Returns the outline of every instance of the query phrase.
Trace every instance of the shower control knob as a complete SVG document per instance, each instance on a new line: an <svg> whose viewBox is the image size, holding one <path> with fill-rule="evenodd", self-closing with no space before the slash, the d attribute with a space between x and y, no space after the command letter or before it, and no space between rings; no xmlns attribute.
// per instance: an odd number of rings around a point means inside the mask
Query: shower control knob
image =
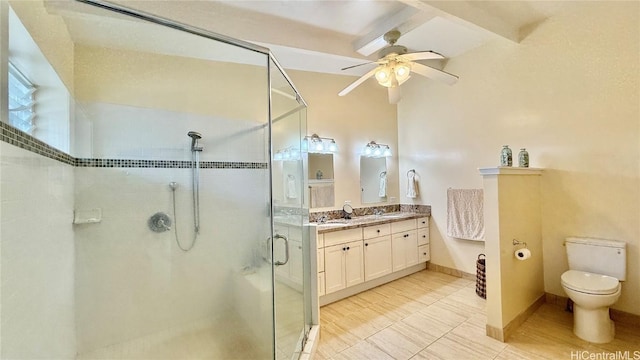
<svg viewBox="0 0 640 360"><path fill-rule="evenodd" d="M162 212L158 212L150 217L148 221L148 227L153 231L158 233L168 231L171 229L171 220L168 215Z"/></svg>

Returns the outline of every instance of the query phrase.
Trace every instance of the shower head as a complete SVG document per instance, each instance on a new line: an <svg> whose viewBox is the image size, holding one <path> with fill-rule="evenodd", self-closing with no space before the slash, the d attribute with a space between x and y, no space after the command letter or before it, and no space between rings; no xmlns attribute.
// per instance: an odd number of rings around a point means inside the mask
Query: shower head
<svg viewBox="0 0 640 360"><path fill-rule="evenodd" d="M190 131L186 134L190 137L195 140L201 139L202 137L202 135L198 132L192 131Z"/></svg>
<svg viewBox="0 0 640 360"><path fill-rule="evenodd" d="M192 131L188 131L187 135L192 138L191 147L191 151L202 151L204 147L198 146L197 141L202 138L202 135L198 132Z"/></svg>

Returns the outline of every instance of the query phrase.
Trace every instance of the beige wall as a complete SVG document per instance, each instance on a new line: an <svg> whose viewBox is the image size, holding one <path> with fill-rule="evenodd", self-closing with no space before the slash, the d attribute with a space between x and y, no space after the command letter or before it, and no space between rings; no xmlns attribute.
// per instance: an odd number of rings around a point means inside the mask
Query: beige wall
<svg viewBox="0 0 640 360"><path fill-rule="evenodd" d="M268 88L266 62L265 67L210 61L198 59L120 49L113 49L76 45L75 54L75 77L76 99L80 101L99 101L109 103L186 112L197 114L212 115L233 119L255 119L259 121L266 121L267 115ZM266 57L247 51L247 57L259 56Z"/></svg>
<svg viewBox="0 0 640 360"><path fill-rule="evenodd" d="M505 173L502 169L501 175L485 175L483 179L486 235L487 240L485 250L487 257L487 325L502 330L519 315L524 312L544 294L542 235L541 237L540 176L536 174ZM526 247L531 251L531 257L523 261L516 259L514 252L524 245L513 245L513 239L527 243Z"/></svg>
<svg viewBox="0 0 640 360"><path fill-rule="evenodd" d="M387 159L388 179L388 204L399 203L397 127L396 106L388 104L387 93L373 80L368 80L346 96L340 98L337 93L357 78L354 77L289 70L288 74L308 104L307 134L316 133L320 136L334 138L339 148L338 153L334 155L335 195L335 204L334 208L311 209L313 210L341 209L345 201L351 201L352 207L373 206L377 204L361 204L360 191L360 152L370 140L390 145L394 156Z"/></svg>
<svg viewBox="0 0 640 360"><path fill-rule="evenodd" d="M60 16L54 15L48 13L42 0L35 0L31 1L9 1L10 6L20 18L23 24L28 30L30 34L39 46L42 52L56 71L63 82L67 87L69 92L73 94L73 60L74 44L67 30L66 25Z"/></svg>
<svg viewBox="0 0 640 360"><path fill-rule="evenodd" d="M640 305L636 300L640 295L640 94L639 89L640 39L639 24L640 4L636 2L576 2L542 24L519 44L496 40L449 62L446 70L460 76L460 81L453 88L415 77L405 84L405 95L398 108L400 156L400 173L414 167L421 176L422 197L415 203L431 204L433 217L431 231L432 262L473 273L476 255L484 249L483 244L446 238L446 191L447 187L480 188L482 184L477 168L498 165L501 145L510 144L516 154L521 146L529 149L531 166L545 168L541 177L543 250L545 291L564 296L559 277L568 267L563 242L566 236L589 236L622 240L628 243L628 279L623 285L622 296L614 308L640 315ZM401 180L401 194L405 185Z"/></svg>

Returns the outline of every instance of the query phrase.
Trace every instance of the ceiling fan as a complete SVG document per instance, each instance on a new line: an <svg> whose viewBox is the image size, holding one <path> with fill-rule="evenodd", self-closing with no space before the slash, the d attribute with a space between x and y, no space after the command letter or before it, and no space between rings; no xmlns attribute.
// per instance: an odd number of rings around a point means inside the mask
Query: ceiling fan
<svg viewBox="0 0 640 360"><path fill-rule="evenodd" d="M360 64L341 69L344 70L370 64L378 64L378 66L368 72L341 91L338 95L343 96L347 94L373 75L381 86L388 87L389 102L395 104L401 99L401 92L400 85L409 79L411 72L452 85L457 82L458 76L415 62L415 60L444 59L442 55L432 51L415 52L409 53L406 47L396 44L401 34L398 30L391 30L384 35L384 39L389 45L379 51L377 61Z"/></svg>

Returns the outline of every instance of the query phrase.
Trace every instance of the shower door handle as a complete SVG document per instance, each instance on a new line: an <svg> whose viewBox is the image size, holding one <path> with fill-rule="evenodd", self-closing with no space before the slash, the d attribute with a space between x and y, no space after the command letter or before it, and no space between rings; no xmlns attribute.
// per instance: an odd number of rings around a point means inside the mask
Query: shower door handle
<svg viewBox="0 0 640 360"><path fill-rule="evenodd" d="M285 260L284 262L278 261L275 262L275 265L278 266L284 265L288 263L289 259L289 243L287 237L284 236L277 233L274 237L274 242L275 244L275 240L280 239L284 240L285 246Z"/></svg>

